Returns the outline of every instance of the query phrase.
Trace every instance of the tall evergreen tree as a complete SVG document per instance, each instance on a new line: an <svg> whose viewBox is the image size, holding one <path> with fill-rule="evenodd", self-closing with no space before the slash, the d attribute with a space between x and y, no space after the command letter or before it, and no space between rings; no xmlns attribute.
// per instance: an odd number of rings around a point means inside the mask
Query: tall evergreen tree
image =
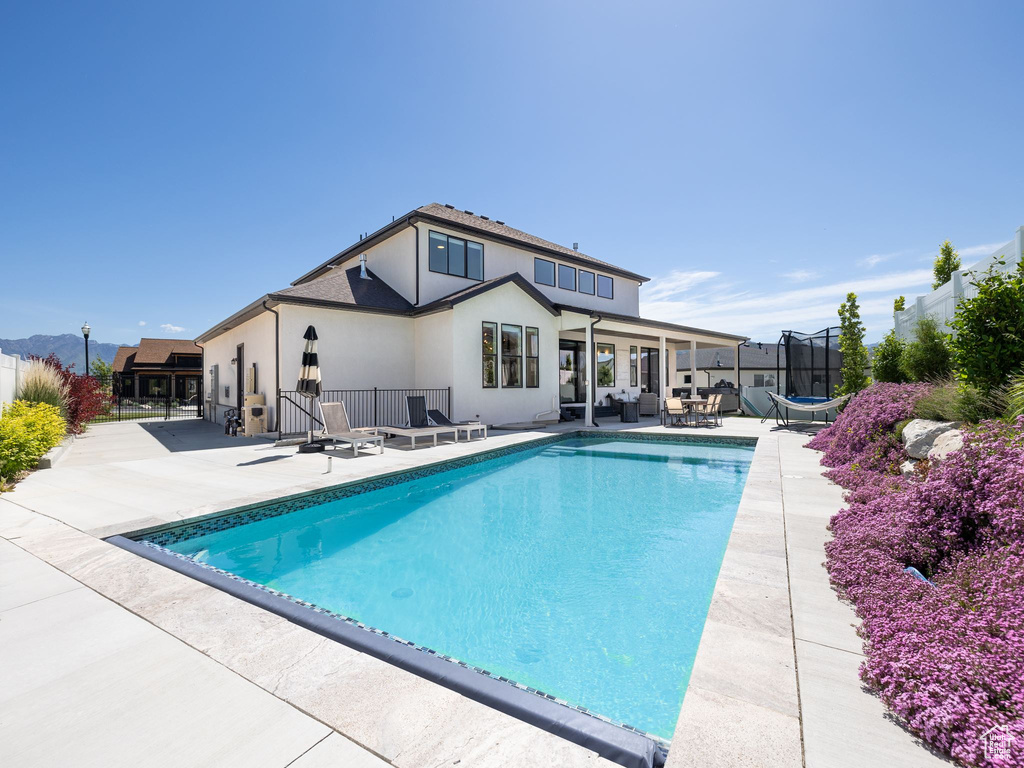
<svg viewBox="0 0 1024 768"><path fill-rule="evenodd" d="M839 348L842 355L841 372L842 384L837 387L838 394L849 394L858 392L868 386L869 380L865 372L868 366L868 352L863 342L865 328L860 318L860 312L856 294L850 291L847 296L846 301L839 306L840 325Z"/></svg>
<svg viewBox="0 0 1024 768"><path fill-rule="evenodd" d="M953 272L961 268L960 256L948 239L940 247L939 255L936 257L933 268L934 280L932 288L934 290L940 287L952 279Z"/></svg>

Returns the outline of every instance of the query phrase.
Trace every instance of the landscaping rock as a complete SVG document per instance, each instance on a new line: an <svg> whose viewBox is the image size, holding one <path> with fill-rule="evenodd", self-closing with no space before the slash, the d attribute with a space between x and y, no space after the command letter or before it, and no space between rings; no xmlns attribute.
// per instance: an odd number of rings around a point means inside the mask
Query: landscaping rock
<svg viewBox="0 0 1024 768"><path fill-rule="evenodd" d="M935 439L931 448L928 453L928 460L933 463L938 463L945 459L949 454L959 450L963 447L963 432L957 428L944 433Z"/></svg>
<svg viewBox="0 0 1024 768"><path fill-rule="evenodd" d="M919 419L915 419L907 424L902 433L902 437L907 453L912 457L918 459L926 458L936 439L941 435L957 428L958 424L954 422L944 422Z"/></svg>
<svg viewBox="0 0 1024 768"><path fill-rule="evenodd" d="M900 468L901 474L905 477L913 477L916 473L916 467L917 461L910 459L901 464Z"/></svg>

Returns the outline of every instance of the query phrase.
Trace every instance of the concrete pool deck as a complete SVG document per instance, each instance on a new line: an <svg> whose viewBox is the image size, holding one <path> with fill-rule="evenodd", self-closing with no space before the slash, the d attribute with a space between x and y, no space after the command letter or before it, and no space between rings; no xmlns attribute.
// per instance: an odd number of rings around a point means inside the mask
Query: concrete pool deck
<svg viewBox="0 0 1024 768"><path fill-rule="evenodd" d="M323 454L300 455L265 441L225 438L216 427L197 421L99 425L82 437L55 469L36 472L0 499L0 601L0 678L19 682L0 691L0 765L55 765L73 755L76 765L176 764L314 767L318 765L559 765L610 764L587 750L386 664L339 645L205 585L112 546L102 537L533 439L546 433L492 433L488 440L410 449L389 444L383 455L337 453L329 464ZM834 597L822 565L827 520L842 504L840 490L821 477L817 454L802 447L808 436L775 431L753 419L727 418L723 429L691 431L703 435L741 435L761 438L715 592L669 759L669 767L688 765L925 766L941 762L888 719L878 699L862 691L856 673L861 651L852 611ZM689 434L651 421L637 425L602 423L602 427ZM160 739L167 722L173 723L174 738ZM112 723L111 712L124 712L125 723Z"/></svg>

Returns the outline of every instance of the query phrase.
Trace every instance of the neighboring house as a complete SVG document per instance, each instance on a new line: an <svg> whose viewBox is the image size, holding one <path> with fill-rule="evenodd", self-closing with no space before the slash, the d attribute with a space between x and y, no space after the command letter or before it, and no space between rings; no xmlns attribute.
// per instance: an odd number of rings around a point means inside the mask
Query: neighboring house
<svg viewBox="0 0 1024 768"><path fill-rule="evenodd" d="M994 252L971 267L955 271L951 280L924 296L919 296L903 310L894 312L895 331L898 338L908 341L912 339L918 319L925 316L930 316L937 320L941 331L950 333L949 321L954 317L957 306L962 298L972 298L977 295L977 289L971 282L980 278L990 269L1007 273L1015 271L1019 262L1024 258L1024 227L1018 227L1013 239Z"/></svg>
<svg viewBox="0 0 1024 768"><path fill-rule="evenodd" d="M565 404L579 405L590 421L593 405L612 393L660 392L677 349L736 345L743 337L639 318L639 289L648 277L539 238L495 220L434 203L409 212L299 277L290 287L263 295L195 339L204 351L208 418L221 421L227 408L240 407L244 393L264 394L270 410L269 424L281 429L278 406L288 408L299 372L305 327L313 324L319 337L318 354L324 390L447 389L452 418L499 423L526 421ZM350 402L364 395L355 391L345 393Z"/></svg>
<svg viewBox="0 0 1024 768"><path fill-rule="evenodd" d="M138 346L120 346L112 364L112 371L114 392L125 398L167 397L181 401L198 403L202 384L202 349L191 340L183 340L142 338Z"/></svg>
<svg viewBox="0 0 1024 768"><path fill-rule="evenodd" d="M698 349L696 356L697 387L714 387L721 379L735 386L760 387L781 387L781 391L785 391L786 359L785 347L776 343L763 343L753 342L740 345L738 382L735 373L735 347L729 347ZM676 387L690 387L691 381L690 350L680 350L676 357Z"/></svg>

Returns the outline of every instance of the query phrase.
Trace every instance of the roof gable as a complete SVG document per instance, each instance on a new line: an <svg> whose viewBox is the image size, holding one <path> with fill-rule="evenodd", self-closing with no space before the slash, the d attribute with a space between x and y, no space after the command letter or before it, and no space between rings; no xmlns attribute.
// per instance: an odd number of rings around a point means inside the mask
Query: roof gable
<svg viewBox="0 0 1024 768"><path fill-rule="evenodd" d="M191 340L164 339L142 338L138 346L133 363L135 365L157 365L167 363L172 355L202 355L202 349Z"/></svg>
<svg viewBox="0 0 1024 768"><path fill-rule="evenodd" d="M553 315L558 315L559 311L544 295L518 273L513 273L481 282L468 288L463 289L436 300L417 309L414 314L425 314L446 309L502 286L509 284L515 285Z"/></svg>

